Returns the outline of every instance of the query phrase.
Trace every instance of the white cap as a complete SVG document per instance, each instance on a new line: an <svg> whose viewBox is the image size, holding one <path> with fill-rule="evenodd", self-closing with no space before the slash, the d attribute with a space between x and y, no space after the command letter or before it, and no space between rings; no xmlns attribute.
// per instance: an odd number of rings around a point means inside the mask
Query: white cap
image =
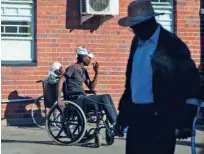
<svg viewBox="0 0 204 154"><path fill-rule="evenodd" d="M91 52L89 52L87 48L83 47L78 47L76 50L76 54L79 55L85 55L90 57L91 58L95 57L94 56Z"/></svg>

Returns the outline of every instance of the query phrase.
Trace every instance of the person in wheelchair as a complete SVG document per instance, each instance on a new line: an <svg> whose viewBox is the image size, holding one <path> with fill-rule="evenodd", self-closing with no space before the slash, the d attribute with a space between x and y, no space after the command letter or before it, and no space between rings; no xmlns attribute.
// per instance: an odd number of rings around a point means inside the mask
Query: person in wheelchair
<svg viewBox="0 0 204 154"><path fill-rule="evenodd" d="M45 102L45 107L47 108L51 108L53 104L54 104L57 99L57 84L59 80L59 79L63 74L64 72L62 64L58 62L54 62L50 68L48 72L48 74L45 79L44 82L44 96L46 101Z"/></svg>
<svg viewBox="0 0 204 154"><path fill-rule="evenodd" d="M58 62L54 62L50 68L48 72L48 74L45 80L46 83L50 85L52 85L57 84L57 83L59 79L63 74L64 72L62 64Z"/></svg>
<svg viewBox="0 0 204 154"><path fill-rule="evenodd" d="M62 101L61 100L61 94L63 87L63 83L65 83L67 91L70 92L74 92L79 91L85 95L85 97L69 96L68 97L70 98L66 98L71 100L75 99L80 106L83 106L83 100L85 99L87 109L88 108L92 108L94 105L98 111L101 106L104 110L108 120L109 120L110 124L114 126L116 122L117 115L118 115L112 99L110 95L109 94L99 95L91 95L87 96L83 87L83 82L92 92L95 88L97 83L98 77L98 73L99 65L97 62L93 64L93 69L95 73L94 79L91 81L89 74L86 68L85 67L91 64L91 58L93 58L93 54L90 52L84 47L78 47L76 50L77 58L77 62L67 68L64 74L60 79L58 83L58 102L59 106L63 107L64 105ZM123 134L119 133L116 135L120 136Z"/></svg>

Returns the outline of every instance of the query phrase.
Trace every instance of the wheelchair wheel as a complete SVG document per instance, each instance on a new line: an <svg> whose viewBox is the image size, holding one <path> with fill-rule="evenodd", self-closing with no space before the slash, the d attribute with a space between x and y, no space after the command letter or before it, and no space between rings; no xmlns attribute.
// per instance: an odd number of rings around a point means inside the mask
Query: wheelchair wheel
<svg viewBox="0 0 204 154"><path fill-rule="evenodd" d="M105 138L107 145L112 145L114 142L114 136L112 132L109 132L112 130L107 130L106 128L105 134Z"/></svg>
<svg viewBox="0 0 204 154"><path fill-rule="evenodd" d="M98 148L101 146L101 139L102 141L100 134L98 133L96 133L94 139L95 147Z"/></svg>
<svg viewBox="0 0 204 154"><path fill-rule="evenodd" d="M72 102L68 101L64 101L65 105L65 107L64 109L60 109L60 108L56 102L48 114L46 122L46 125L48 133L53 140L57 143L59 144L70 145L74 145L74 144L79 142L83 137L85 133L86 127L86 118L84 113L80 107L76 104ZM57 119L53 118L53 113L57 114L58 115L54 117L61 117Z"/></svg>
<svg viewBox="0 0 204 154"><path fill-rule="evenodd" d="M34 123L35 124L39 127L41 128L45 128L46 118L46 109L44 105L44 98L45 97L41 96L37 98L33 104L31 109L31 113L32 119Z"/></svg>
<svg viewBox="0 0 204 154"><path fill-rule="evenodd" d="M51 116L50 114L50 120L54 121L57 123L53 123L53 127L54 125L59 131L61 127L61 124L62 116L59 111L55 110L55 112L52 112Z"/></svg>

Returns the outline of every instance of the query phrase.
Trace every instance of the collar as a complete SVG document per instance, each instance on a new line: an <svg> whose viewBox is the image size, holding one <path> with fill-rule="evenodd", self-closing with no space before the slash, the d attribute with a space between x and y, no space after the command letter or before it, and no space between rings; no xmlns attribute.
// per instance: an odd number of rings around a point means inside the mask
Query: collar
<svg viewBox="0 0 204 154"><path fill-rule="evenodd" d="M154 43L157 44L158 42L158 40L160 32L160 26L159 24L156 30L149 40L150 40Z"/></svg>

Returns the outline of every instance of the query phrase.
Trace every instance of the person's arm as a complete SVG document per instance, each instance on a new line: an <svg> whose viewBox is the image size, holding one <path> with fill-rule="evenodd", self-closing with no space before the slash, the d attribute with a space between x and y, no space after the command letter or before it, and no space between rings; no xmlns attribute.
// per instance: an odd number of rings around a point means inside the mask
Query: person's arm
<svg viewBox="0 0 204 154"><path fill-rule="evenodd" d="M61 102L61 95L63 86L63 82L64 83L66 79L65 80L65 76L62 76L59 81L58 84L58 93L57 97L58 96L57 100L59 101L57 102Z"/></svg>
<svg viewBox="0 0 204 154"><path fill-rule="evenodd" d="M90 85L90 89L93 90L94 90L97 84L98 78L98 72L95 72L95 75L93 80Z"/></svg>
<svg viewBox="0 0 204 154"><path fill-rule="evenodd" d="M95 74L94 79L91 81L90 79L87 71L85 72L86 74L86 79L85 83L90 90L94 90L97 84L98 78L98 71L99 65L96 61L96 64L93 65L93 70L94 68Z"/></svg>
<svg viewBox="0 0 204 154"><path fill-rule="evenodd" d="M181 77L182 79L184 89L183 87L183 89L185 93L186 102L187 104L196 105L196 100L198 97L200 86L200 77L198 69L197 70L196 65L195 63L191 57L190 52L186 46L186 50L188 51L188 56L186 53L186 56L181 60L180 67L182 75Z"/></svg>
<svg viewBox="0 0 204 154"><path fill-rule="evenodd" d="M180 58L180 63L178 67L180 68L180 80L179 80L182 87L181 91L183 91L181 93L185 99L185 103L181 112L181 118L179 126L181 129L186 128L190 128L191 130L193 120L196 115L197 107L197 106L199 103L198 97L200 86L200 78L198 70L196 67L195 63L191 57L190 52L187 46L184 46L182 51L183 51L183 55L181 59Z"/></svg>
<svg viewBox="0 0 204 154"><path fill-rule="evenodd" d="M59 105L62 106L64 105L61 100L61 96L63 85L66 79L67 78L72 77L72 76L74 72L74 68L72 67L68 67L65 72L61 77L58 83L58 93L57 100Z"/></svg>

